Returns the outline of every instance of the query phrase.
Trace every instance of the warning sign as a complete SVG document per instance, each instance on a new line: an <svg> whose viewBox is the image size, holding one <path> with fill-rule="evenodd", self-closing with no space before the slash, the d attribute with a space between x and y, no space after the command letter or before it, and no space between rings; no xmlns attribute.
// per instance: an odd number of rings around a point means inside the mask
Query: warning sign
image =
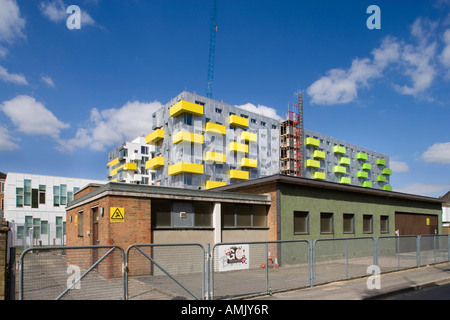
<svg viewBox="0 0 450 320"><path fill-rule="evenodd" d="M110 222L124 222L124 208L115 207L111 207L110 210Z"/></svg>

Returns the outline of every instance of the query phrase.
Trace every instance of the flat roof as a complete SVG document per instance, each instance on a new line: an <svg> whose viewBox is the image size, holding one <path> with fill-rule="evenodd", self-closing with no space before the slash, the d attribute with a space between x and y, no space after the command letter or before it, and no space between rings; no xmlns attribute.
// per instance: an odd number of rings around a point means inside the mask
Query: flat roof
<svg viewBox="0 0 450 320"><path fill-rule="evenodd" d="M230 191L239 189L280 182L281 183L291 184L319 188L330 189L342 191L386 197L412 200L429 202L443 204L441 203L446 202L442 199L424 196L377 189L371 188L367 188L358 186L341 184L327 181L322 181L300 177L291 176L279 174L264 177L245 181L234 184L216 188L211 190L222 191Z"/></svg>
<svg viewBox="0 0 450 320"><path fill-rule="evenodd" d="M269 195L258 195L225 191L199 190L160 186L140 185L127 183L109 182L103 185L92 184L85 186L97 186L98 188L70 202L67 207L66 211L105 196L122 196L151 198L168 199L190 201L230 202L269 205L271 200Z"/></svg>

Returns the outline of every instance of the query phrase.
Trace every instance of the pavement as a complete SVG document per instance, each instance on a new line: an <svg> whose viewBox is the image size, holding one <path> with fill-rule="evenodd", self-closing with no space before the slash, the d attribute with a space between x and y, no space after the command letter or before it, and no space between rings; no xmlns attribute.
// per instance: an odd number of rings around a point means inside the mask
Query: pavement
<svg viewBox="0 0 450 320"><path fill-rule="evenodd" d="M382 274L381 274L378 282L375 281L373 277L367 277L330 283L288 292L275 293L270 296L262 296L254 298L253 300L358 300L383 299L396 294L421 289L430 286L436 286L450 283L450 262ZM378 288L369 289L377 283L379 284Z"/></svg>

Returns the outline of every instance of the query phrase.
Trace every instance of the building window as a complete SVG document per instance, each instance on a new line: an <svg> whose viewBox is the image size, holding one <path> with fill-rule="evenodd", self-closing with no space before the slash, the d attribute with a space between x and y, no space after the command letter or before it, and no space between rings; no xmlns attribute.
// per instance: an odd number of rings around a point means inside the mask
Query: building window
<svg viewBox="0 0 450 320"><path fill-rule="evenodd" d="M157 228L162 227L170 227L171 225L171 202L167 200L152 200L151 203L151 216L152 226Z"/></svg>
<svg viewBox="0 0 450 320"><path fill-rule="evenodd" d="M44 235L48 234L48 221L41 221L41 226L40 228L41 234L46 234Z"/></svg>
<svg viewBox="0 0 450 320"><path fill-rule="evenodd" d="M17 233L16 238L19 239L25 239L25 230L24 226L17 226Z"/></svg>
<svg viewBox="0 0 450 320"><path fill-rule="evenodd" d="M23 188L16 188L16 207L23 207Z"/></svg>
<svg viewBox="0 0 450 320"><path fill-rule="evenodd" d="M221 114L222 113L222 109L218 108L215 108L215 112Z"/></svg>
<svg viewBox="0 0 450 320"><path fill-rule="evenodd" d="M222 227L227 228L259 228L267 226L267 207L258 205L249 205L241 204L237 205L229 204L222 204L221 207L222 223Z"/></svg>
<svg viewBox="0 0 450 320"><path fill-rule="evenodd" d="M380 233L389 233L389 216L380 216Z"/></svg>
<svg viewBox="0 0 450 320"><path fill-rule="evenodd" d="M24 180L24 206L31 206L31 180Z"/></svg>
<svg viewBox="0 0 450 320"><path fill-rule="evenodd" d="M78 230L78 236L81 237L83 236L83 211L79 211L78 214L77 218ZM56 217L56 222L57 228L56 237L58 238L62 238L62 217Z"/></svg>
<svg viewBox="0 0 450 320"><path fill-rule="evenodd" d="M373 216L371 215L363 215L363 233L373 233Z"/></svg>
<svg viewBox="0 0 450 320"><path fill-rule="evenodd" d="M211 227L212 225L212 217L213 207L212 203L206 202L196 202L194 205L195 220L194 225L195 223L195 227Z"/></svg>
<svg viewBox="0 0 450 320"><path fill-rule="evenodd" d="M54 207L59 207L60 201L60 187L58 186L54 186L53 189L53 203Z"/></svg>
<svg viewBox="0 0 450 320"><path fill-rule="evenodd" d="M60 205L67 205L67 186L63 184L61 184L60 187Z"/></svg>
<svg viewBox="0 0 450 320"><path fill-rule="evenodd" d="M34 218L33 221L33 239L40 239L41 231L41 222L39 218Z"/></svg>
<svg viewBox="0 0 450 320"><path fill-rule="evenodd" d="M344 214L343 217L343 233L348 234L354 234L354 214Z"/></svg>
<svg viewBox="0 0 450 320"><path fill-rule="evenodd" d="M295 211L294 214L294 234L309 234L309 212L305 212Z"/></svg>
<svg viewBox="0 0 450 320"><path fill-rule="evenodd" d="M320 232L326 234L332 234L333 232L333 213L328 213L322 212L320 215Z"/></svg>
<svg viewBox="0 0 450 320"><path fill-rule="evenodd" d="M45 204L45 198L46 186L44 185L39 185L39 204Z"/></svg>

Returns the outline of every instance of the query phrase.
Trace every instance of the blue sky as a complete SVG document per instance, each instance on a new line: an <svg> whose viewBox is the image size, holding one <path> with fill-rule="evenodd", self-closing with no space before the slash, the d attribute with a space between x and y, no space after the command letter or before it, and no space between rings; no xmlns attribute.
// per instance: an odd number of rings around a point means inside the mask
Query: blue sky
<svg viewBox="0 0 450 320"><path fill-rule="evenodd" d="M393 172L391 183L395 191L436 196L442 195L450 190L450 135L448 127L450 115L450 0L424 1L319 1L217 0L217 30L213 98L238 106L249 104L257 108L269 107L281 118L286 117L288 103L295 103L297 92L303 92L305 128L389 155ZM150 131L151 112L184 90L206 95L211 0L70 0L0 0L0 171L101 179L106 177L107 152L123 142ZM68 29L66 8L76 4L81 10L81 29ZM371 14L365 11L371 4L380 7L381 29L369 29L366 23Z"/></svg>

